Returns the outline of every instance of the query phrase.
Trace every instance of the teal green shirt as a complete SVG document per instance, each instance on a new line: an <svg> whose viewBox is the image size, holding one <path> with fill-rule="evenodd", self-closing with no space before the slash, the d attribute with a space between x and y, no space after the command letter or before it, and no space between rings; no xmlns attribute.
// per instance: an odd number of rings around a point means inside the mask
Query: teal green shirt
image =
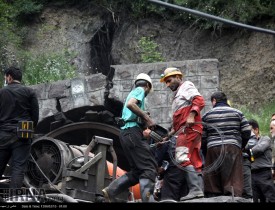
<svg viewBox="0 0 275 210"><path fill-rule="evenodd" d="M122 119L125 121L130 121L135 120L137 119L137 115L133 113L130 109L128 109L126 105L131 98L135 98L139 103L137 104L140 109L144 111L145 109L145 101L144 103L145 96L145 92L144 88L140 87L136 87L138 88L133 89L128 95L124 104L124 106L122 112ZM126 129L126 128L138 126L137 122L126 122L126 124L120 129Z"/></svg>

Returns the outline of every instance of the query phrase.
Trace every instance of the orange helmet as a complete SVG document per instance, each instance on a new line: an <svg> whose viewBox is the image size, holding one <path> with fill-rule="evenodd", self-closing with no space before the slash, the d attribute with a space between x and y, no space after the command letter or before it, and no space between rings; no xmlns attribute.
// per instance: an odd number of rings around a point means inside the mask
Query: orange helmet
<svg viewBox="0 0 275 210"><path fill-rule="evenodd" d="M164 82L165 79L170 76L175 75L180 75L182 77L183 75L179 69L174 67L170 67L165 69L163 74L161 74L161 77L160 82Z"/></svg>

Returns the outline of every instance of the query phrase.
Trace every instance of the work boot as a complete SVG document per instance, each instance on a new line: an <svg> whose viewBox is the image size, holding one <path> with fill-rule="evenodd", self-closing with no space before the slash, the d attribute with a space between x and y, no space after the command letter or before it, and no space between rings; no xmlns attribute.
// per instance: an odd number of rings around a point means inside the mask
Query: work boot
<svg viewBox="0 0 275 210"><path fill-rule="evenodd" d="M143 178L145 179L140 179L139 182L140 186L140 190L142 202L156 202L154 198L153 192L154 190L154 186L155 184L152 180L148 179Z"/></svg>
<svg viewBox="0 0 275 210"><path fill-rule="evenodd" d="M204 194L202 188L202 178L195 170L193 166L187 166L186 169L185 173L187 184L189 189L189 193L185 196L180 198L180 201L184 201L193 199L200 198L204 197Z"/></svg>
<svg viewBox="0 0 275 210"><path fill-rule="evenodd" d="M116 179L109 184L109 186L103 189L102 192L106 202L121 202L121 199L120 201L115 197L130 187L131 185L130 181L127 175L124 175Z"/></svg>

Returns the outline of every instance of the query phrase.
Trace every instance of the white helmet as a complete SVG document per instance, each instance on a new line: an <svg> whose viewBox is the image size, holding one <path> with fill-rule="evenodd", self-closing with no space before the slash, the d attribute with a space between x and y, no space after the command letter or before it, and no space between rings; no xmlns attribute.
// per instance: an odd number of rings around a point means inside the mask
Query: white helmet
<svg viewBox="0 0 275 210"><path fill-rule="evenodd" d="M137 81L140 80L144 80L148 82L149 82L149 83L151 87L150 92L153 92L153 86L152 81L149 75L144 73L140 73L136 78L135 83L135 85Z"/></svg>

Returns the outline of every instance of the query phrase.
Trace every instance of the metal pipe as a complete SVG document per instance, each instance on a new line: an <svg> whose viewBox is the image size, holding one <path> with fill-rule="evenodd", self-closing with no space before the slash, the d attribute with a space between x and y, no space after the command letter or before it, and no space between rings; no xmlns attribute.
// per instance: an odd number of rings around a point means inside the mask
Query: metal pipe
<svg viewBox="0 0 275 210"><path fill-rule="evenodd" d="M196 10L191 9L176 5L172 4L157 0L148 0L149 2L157 4L179 10L189 13L206 18L225 23L231 25L239 27L244 28L255 31L270 34L275 35L275 31L258 27L253 26L245 24L240 23L222 18L212 15L206 13L200 12Z"/></svg>

